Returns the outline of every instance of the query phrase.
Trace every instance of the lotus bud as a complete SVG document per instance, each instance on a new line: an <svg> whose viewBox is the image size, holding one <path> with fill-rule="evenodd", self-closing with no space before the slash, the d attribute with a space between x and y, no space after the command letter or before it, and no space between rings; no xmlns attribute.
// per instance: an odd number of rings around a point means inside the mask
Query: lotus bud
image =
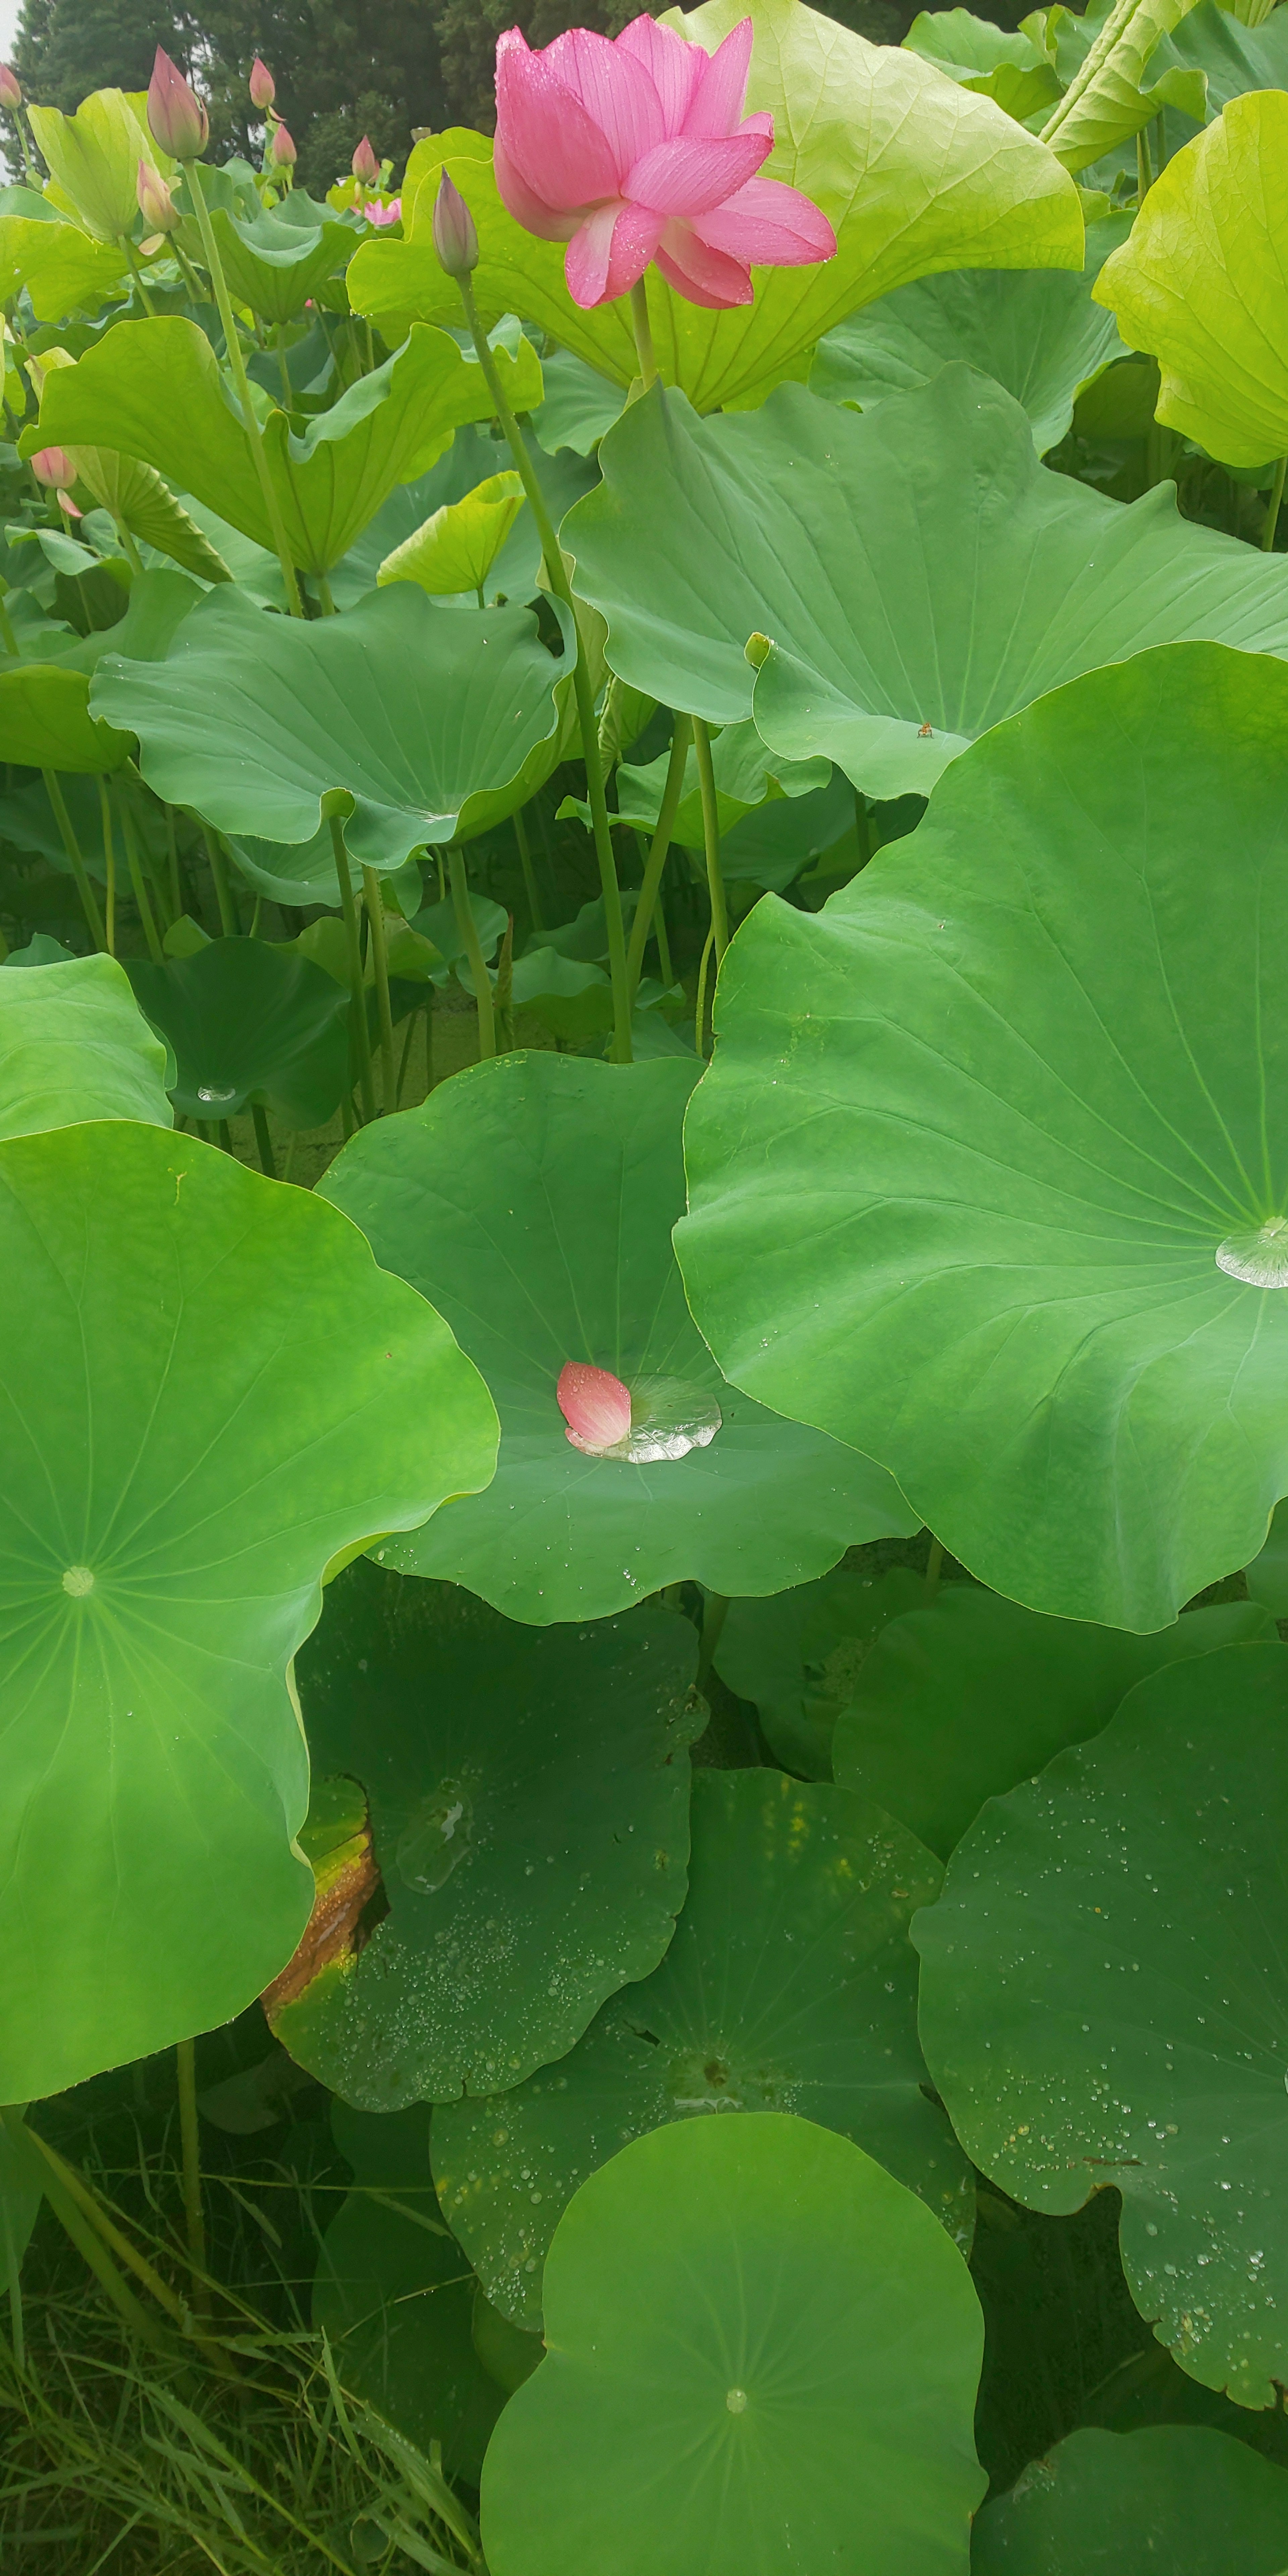
<svg viewBox="0 0 1288 2576"><path fill-rule="evenodd" d="M434 246L442 267L450 277L468 276L478 264L479 252L477 231L468 205L444 168L441 175L432 221Z"/></svg>
<svg viewBox="0 0 1288 2576"><path fill-rule="evenodd" d="M71 485L75 480L75 469L66 451L60 447L52 446L36 452L30 460L35 477L46 489L60 489Z"/></svg>
<svg viewBox="0 0 1288 2576"><path fill-rule="evenodd" d="M380 167L369 137L364 134L352 156L351 167L353 174L364 186L373 187L379 183Z"/></svg>
<svg viewBox="0 0 1288 2576"><path fill-rule="evenodd" d="M566 1438L585 1455L597 1456L614 1449L629 1436L631 1425L631 1397L628 1389L613 1373L593 1365L569 1362L562 1367L556 1387L557 1402L567 1424Z"/></svg>
<svg viewBox="0 0 1288 2576"><path fill-rule="evenodd" d="M275 99L275 82L273 76L258 54L252 64L248 85L251 100L256 109L262 112L272 107Z"/></svg>
<svg viewBox="0 0 1288 2576"><path fill-rule="evenodd" d="M172 158L182 161L195 160L207 145L209 129L206 109L170 57L158 45L148 95L148 122L153 138Z"/></svg>
<svg viewBox="0 0 1288 2576"><path fill-rule="evenodd" d="M759 631L754 631L748 639L744 649L744 659L753 670L758 671L763 665L773 648L771 640Z"/></svg>
<svg viewBox="0 0 1288 2576"><path fill-rule="evenodd" d="M0 105L12 111L22 104L23 94L21 85L14 71L6 64L0 63Z"/></svg>
<svg viewBox="0 0 1288 2576"><path fill-rule="evenodd" d="M286 125L278 121L274 128L268 157L274 168L292 170L297 160L297 149Z"/></svg>
<svg viewBox="0 0 1288 2576"><path fill-rule="evenodd" d="M176 229L181 219L166 182L151 164L141 159L138 164L136 191L141 214L153 233L164 235Z"/></svg>

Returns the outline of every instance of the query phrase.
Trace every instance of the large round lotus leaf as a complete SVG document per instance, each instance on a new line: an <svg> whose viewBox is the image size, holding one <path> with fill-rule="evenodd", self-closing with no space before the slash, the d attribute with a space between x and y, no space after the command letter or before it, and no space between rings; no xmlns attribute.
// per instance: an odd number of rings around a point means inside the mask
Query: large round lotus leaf
<svg viewBox="0 0 1288 2576"><path fill-rule="evenodd" d="M800 2118L762 2112L742 2118L678 2122L633 2142L583 2184L560 2222L546 2266L546 2360L507 2405L489 2449L482 2478L482 2538L492 2576L567 2576L572 2569L640 2576L778 2576L785 2567L813 2576L848 2567L866 2576L968 2576L970 2516L984 2488L970 2433L983 2327L965 2263L929 2210L849 2140Z"/></svg>
<svg viewBox="0 0 1288 2576"><path fill-rule="evenodd" d="M210 219L233 298L274 324L284 324L301 314L322 283L346 265L361 237L351 224L337 220L329 206L312 201L303 190L291 190L278 205L245 218L226 207L215 207Z"/></svg>
<svg viewBox="0 0 1288 2576"><path fill-rule="evenodd" d="M373 1849L389 1909L364 1945L327 1962L273 2023L291 2053L345 2099L372 2112L506 2087L572 2047L608 1995L654 1968L669 1943L688 1880L689 1743L706 1719L692 1692L697 1634L683 1617L654 1607L588 1628L540 1632L515 1626L457 1590L405 1581L361 1563L337 1581L319 1635L299 1661L298 1684L314 1773L357 1779L367 1794Z"/></svg>
<svg viewBox="0 0 1288 2576"><path fill-rule="evenodd" d="M707 2113L793 2111L852 2137L921 2196L960 2243L969 2243L973 2212L972 2174L939 2109L928 2100L916 2027L916 1961L906 1934L910 1914L937 1894L941 1873L923 1846L874 1806L827 1786L801 1784L771 1769L694 1773L689 1895L669 1950L654 1974L608 2003L577 2048L511 2093L436 2110L430 2152L443 2209L496 2305L525 2327L541 2324L542 2262L558 2219L580 2182L630 2138L670 2121Z"/></svg>
<svg viewBox="0 0 1288 2576"><path fill-rule="evenodd" d="M173 1047L179 1072L172 1096L180 1114L206 1120L237 1116L251 1100L267 1105L286 1125L299 1129L322 1125L333 1115L349 1080L348 997L332 978L302 955L257 939L227 937L209 942L190 956L157 966L145 960L130 960L129 975L138 1004Z"/></svg>
<svg viewBox="0 0 1288 2576"><path fill-rule="evenodd" d="M1288 654L1288 596L1280 567L1237 541L1179 519L1172 486L1158 486L1128 508L1038 464L1028 416L999 385L958 364L861 417L786 385L759 412L699 421L680 397L654 394L630 407L599 450L606 481L565 519L562 542L577 558L577 588L608 620L608 665L632 685L721 724L753 716L766 744L786 758L830 757L871 797L924 793L973 738L1074 676L1164 642L1205 636L1253 651ZM755 632L773 648L754 674L744 650Z"/></svg>
<svg viewBox="0 0 1288 2576"><path fill-rule="evenodd" d="M1061 85L1053 64L1032 36L1020 30L1004 30L959 6L948 10L922 11L916 16L904 40L906 47L943 71L963 87L991 98L1018 122L1041 122L1039 111L1050 108L1061 96Z"/></svg>
<svg viewBox="0 0 1288 2576"><path fill-rule="evenodd" d="M503 2403L503 2390L481 2364L472 2335L474 2283L457 2245L443 2224L430 2178L427 2109L420 2105L378 2118L335 2103L330 2114L337 2145L353 2169L353 2189L331 2222L321 2243L312 2292L312 2324L332 2342L339 2379L424 2451L439 2441L447 2473L477 2480L487 2440Z"/></svg>
<svg viewBox="0 0 1288 2576"><path fill-rule="evenodd" d="M745 107L774 119L775 146L764 175L797 187L824 211L837 233L837 253L825 263L755 270L752 302L734 309L703 308L668 288L654 265L645 282L652 333L663 378L681 385L702 411L760 400L844 315L911 277L963 265L1077 266L1083 233L1075 192L1048 153L990 102L956 89L913 55L871 43L796 0L708 0L707 6L667 13L680 34L712 51L747 16L755 32ZM426 140L412 155L403 181L404 241L367 241L351 263L347 281L354 308L380 319L387 336L404 328L409 314L459 325L459 296L433 251L432 212L443 165L467 201L479 236L480 258L472 282L484 320L509 312L531 317L554 342L626 388L639 370L628 304L618 297L586 311L567 292L563 244L538 240L509 216L498 194L489 139L458 129Z"/></svg>
<svg viewBox="0 0 1288 2576"><path fill-rule="evenodd" d="M1156 415L1229 465L1255 467L1288 451L1288 342L1285 338L1285 262L1288 258L1288 97L1279 89L1236 98L1213 125L1173 157L1149 192L1129 239L1104 267L1095 289L1096 300L1114 311L1125 342L1157 357L1163 377Z"/></svg>
<svg viewBox="0 0 1288 2576"><path fill-rule="evenodd" d="M1187 645L1089 676L977 744L942 782L917 833L879 856L815 918L765 897L733 942L720 978L717 1055L687 1118L691 1215L675 1238L695 1316L726 1373L751 1393L880 1457L948 1549L994 1588L1047 1612L1140 1630L1163 1627L1198 1590L1256 1554L1288 1472L1288 1028L1288 670L1273 660Z"/></svg>
<svg viewBox="0 0 1288 2576"><path fill-rule="evenodd" d="M414 1111L362 1132L325 1176L324 1190L367 1234L379 1259L439 1303L485 1376L503 1417L503 1448L492 1507L454 1506L447 1529L388 1543L381 1561L465 1584L514 1616L539 1623L605 1615L673 1581L692 1578L725 1595L774 1591L835 1563L848 1543L919 1526L890 1479L867 1459L771 1414L724 1383L688 1313L670 1239L685 1202L680 1125L699 1067L678 1059L624 1068L542 1054L511 1054L455 1078ZM569 1360L611 1370L633 1389L633 1412L662 1408L700 1444L646 1463L584 1454L571 1445L555 1395L559 1373Z"/></svg>
<svg viewBox="0 0 1288 2576"><path fill-rule="evenodd" d="M971 2555L972 2576L1162 2576L1281 2576L1288 2563L1288 2474L1225 2433L1196 2426L1159 2425L1122 2435L1093 2429L1080 2429L1024 2472L1013 2489L988 2506L975 2524Z"/></svg>
<svg viewBox="0 0 1288 2576"><path fill-rule="evenodd" d="M569 665L547 652L528 609L496 609L469 615L433 604L415 584L400 583L370 596L346 615L309 622L267 615L229 585L211 591L189 617L167 661L147 664L105 654L93 682L92 710L140 737L139 766L164 800L194 807L219 828L284 843L311 842L330 813L344 816L346 845L354 861L392 870L421 845L465 837L524 803L554 764Z"/></svg>
<svg viewBox="0 0 1288 2576"><path fill-rule="evenodd" d="M91 1120L124 1119L171 1127L174 1117L163 1085L167 1053L139 1012L124 971L109 957L95 955L36 967L0 980L0 1140Z"/></svg>
<svg viewBox="0 0 1288 2576"><path fill-rule="evenodd" d="M914 1608L884 1628L857 1675L852 1694L837 1719L832 1751L838 1783L877 1800L945 1860L985 1803L1035 1774L1063 1747L1096 1735L1134 1684L1165 1665L1246 1640L1278 1642L1275 1621L1256 1601L1200 1609L1150 1636L1042 1616L972 1585L943 1588L930 1608Z"/></svg>
<svg viewBox="0 0 1288 2576"><path fill-rule="evenodd" d="M114 625L83 637L46 625L28 648L43 657L14 661L5 656L0 675L0 757L8 764L91 776L119 770L132 755L131 739L89 710L92 674L104 652L127 653L139 661L163 660L178 629L200 595L195 584L180 572L157 568L135 576L126 613Z"/></svg>
<svg viewBox="0 0 1288 2576"><path fill-rule="evenodd" d="M1081 276L1054 270L1010 272L966 269L913 282L843 322L820 344L809 376L810 389L827 400L870 412L892 394L930 382L946 364L961 360L1001 385L1027 413L1039 456L1067 434L1077 394L1123 352L1115 319L1091 301L1091 287L1106 256L1126 238L1133 218L1119 213L1088 227L1085 265Z"/></svg>
<svg viewBox="0 0 1288 2576"><path fill-rule="evenodd" d="M977 2164L1015 2198L1049 2211L1070 2211L1108 2182L1122 2192L1122 2258L1134 2301L1189 2375L1251 2407L1272 2403L1271 2380L1288 2378L1288 2239L1281 2182L1288 2137L1288 1920L1281 1855L1288 1826L1288 1650L1250 1642L1170 1666L1138 1684L1099 1737L1060 1753L1041 1775L987 1807L953 1854L940 1903L919 1915L913 1934L922 1956L921 2029L928 2061L957 2133Z"/></svg>
<svg viewBox="0 0 1288 2576"><path fill-rule="evenodd" d="M287 1674L290 1658L319 1615L321 1573L335 1554L487 1478L496 1423L485 1389L438 1317L400 1283L380 1274L358 1234L308 1193L273 1185L197 1139L138 1124L77 1126L0 1145L0 1653L4 1667L4 1797L0 1828L0 1936L10 1981L0 2034L0 2100L45 2095L231 2018L283 1967L308 1917L312 1880L291 1840L307 1808L307 1760Z"/></svg>
<svg viewBox="0 0 1288 2576"><path fill-rule="evenodd" d="M835 1723L852 1698L862 1666L886 1623L919 1606L925 1597L925 1578L907 1567L896 1567L876 1579L839 1567L817 1581L766 1598L731 1600L715 1647L714 1666L730 1689L756 1705L763 1733L777 1761L809 1779L830 1779Z"/></svg>

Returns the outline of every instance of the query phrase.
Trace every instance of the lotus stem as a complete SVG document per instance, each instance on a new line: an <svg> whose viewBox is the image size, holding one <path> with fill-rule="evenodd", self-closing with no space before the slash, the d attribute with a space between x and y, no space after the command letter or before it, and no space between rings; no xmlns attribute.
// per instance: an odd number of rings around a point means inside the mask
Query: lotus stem
<svg viewBox="0 0 1288 2576"><path fill-rule="evenodd" d="M348 948L353 1039L358 1059L360 1092L364 1121L373 1121L376 1115L361 942L350 867L340 817L333 815L330 822L335 867Z"/></svg>
<svg viewBox="0 0 1288 2576"><path fill-rule="evenodd" d="M668 768L656 827L648 856L632 929L627 968L632 1009L642 970L643 954L654 912L660 900L660 887L682 791L688 750L693 731L690 717L677 713L674 724Z"/></svg>
<svg viewBox="0 0 1288 2576"><path fill-rule="evenodd" d="M530 846L521 808L516 808L513 818L525 890L534 931L540 934L545 928L532 862Z"/></svg>
<svg viewBox="0 0 1288 2576"><path fill-rule="evenodd" d="M164 965L164 953L145 883L133 820L126 798L120 795L120 815L131 884L149 952L154 965Z"/></svg>
<svg viewBox="0 0 1288 2576"><path fill-rule="evenodd" d="M266 1113L261 1104L252 1103L252 1122L262 1171L267 1178L274 1181L278 1177L275 1157Z"/></svg>
<svg viewBox="0 0 1288 2576"><path fill-rule="evenodd" d="M236 935L238 930L237 917L233 906L225 859L216 834L210 825L202 823L203 836L210 866L222 934L226 936Z"/></svg>
<svg viewBox="0 0 1288 2576"><path fill-rule="evenodd" d="M195 2077L195 2042L190 2039L176 2043L176 2064L180 2119L184 2206L188 2248L193 2270L193 2306L203 2313L209 2306L204 2277L207 2257L200 2175L199 2133ZM264 1113L258 1108L254 1113L257 1139Z"/></svg>
<svg viewBox="0 0 1288 2576"><path fill-rule="evenodd" d="M266 513L281 566L289 611L293 616L302 617L303 610L295 568L286 539L285 528L269 467L261 429L252 404L244 357L221 260L205 199L199 161L188 160L186 168L201 234L203 249L225 338L226 351L242 411L243 424L260 483Z"/></svg>
<svg viewBox="0 0 1288 2576"><path fill-rule="evenodd" d="M480 1061L493 1059L496 1054L495 1030L491 986L471 905L463 858L458 848L454 845L449 848L449 872L453 906L459 932L464 943L474 981L478 1020Z"/></svg>
<svg viewBox="0 0 1288 2576"><path fill-rule="evenodd" d="M110 798L107 778L100 774L98 781L105 874L106 949L109 955L115 956L115 917L116 883L115 849Z"/></svg>
<svg viewBox="0 0 1288 2576"><path fill-rule="evenodd" d="M383 1074L383 1114L393 1115L397 1107L397 1089L392 1011L388 974L388 957L384 910L380 878L374 869L363 866L364 897L369 925L380 1031Z"/></svg>
<svg viewBox="0 0 1288 2576"><path fill-rule="evenodd" d="M604 902L614 1011L613 1059L629 1063L632 1059L625 939L620 893L613 851L593 692L577 625L575 601L560 545L532 462L506 398L494 356L480 323L470 277L463 274L457 280L476 353L537 527L550 588L572 616L576 650L572 675L597 860Z"/></svg>
<svg viewBox="0 0 1288 2576"><path fill-rule="evenodd" d="M630 290L631 317L643 391L647 392L659 379L648 307L645 279L639 279Z"/></svg>
<svg viewBox="0 0 1288 2576"><path fill-rule="evenodd" d="M1267 513L1261 537L1261 550L1268 552L1274 549L1277 528L1285 481L1285 472L1288 465L1288 458L1281 458L1277 464L1267 507Z"/></svg>
<svg viewBox="0 0 1288 2576"><path fill-rule="evenodd" d="M91 937L97 950L106 954L107 944L102 918L56 772L45 768L42 775L72 872Z"/></svg>
<svg viewBox="0 0 1288 2576"><path fill-rule="evenodd" d="M717 799L709 734L705 722L695 716L691 719L699 781L703 822L705 854L717 975L728 943L727 909L720 863L720 840Z"/></svg>
<svg viewBox="0 0 1288 2576"><path fill-rule="evenodd" d="M695 1052L701 1057L705 1057L705 1006L707 971L714 941L714 926L708 931L701 957L697 988L695 1019Z"/></svg>

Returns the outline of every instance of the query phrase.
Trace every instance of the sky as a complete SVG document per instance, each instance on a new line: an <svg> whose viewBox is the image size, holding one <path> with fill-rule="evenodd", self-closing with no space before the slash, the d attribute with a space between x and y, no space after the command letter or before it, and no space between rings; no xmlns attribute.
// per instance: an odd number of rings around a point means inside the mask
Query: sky
<svg viewBox="0 0 1288 2576"><path fill-rule="evenodd" d="M7 58L14 41L21 4L21 0L0 0L0 59Z"/></svg>

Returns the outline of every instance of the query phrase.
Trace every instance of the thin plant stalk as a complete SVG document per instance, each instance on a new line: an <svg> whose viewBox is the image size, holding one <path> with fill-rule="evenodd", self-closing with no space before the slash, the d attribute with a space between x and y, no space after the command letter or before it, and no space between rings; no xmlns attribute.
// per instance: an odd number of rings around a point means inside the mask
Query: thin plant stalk
<svg viewBox="0 0 1288 2576"><path fill-rule="evenodd" d="M689 716L676 714L666 778L656 828L646 864L633 924L627 964L628 982L632 1008L640 980L644 950L655 911L660 902L660 888L682 791L692 726Z"/></svg>
<svg viewBox="0 0 1288 2576"><path fill-rule="evenodd" d="M1288 458L1281 458L1276 467L1261 538L1261 550L1268 552L1274 549L1277 528L1285 481L1285 473L1288 466Z"/></svg>
<svg viewBox="0 0 1288 2576"><path fill-rule="evenodd" d="M129 2287L112 2255L119 2252L178 2323L185 2323L183 2303L110 2220L92 2192L39 2133L28 2125L15 2106L0 2107L0 2119L17 2159L44 2194L59 2221L126 2322L155 2349L167 2349L158 2330Z"/></svg>
<svg viewBox="0 0 1288 2576"><path fill-rule="evenodd" d="M252 1121L261 1168L267 1178L275 1181L278 1177L275 1157L266 1112L260 1104L252 1103Z"/></svg>
<svg viewBox="0 0 1288 2576"><path fill-rule="evenodd" d="M334 860L349 956L351 1005L359 1070L359 1088L364 1121L373 1121L376 1116L361 940L349 861L340 818L333 815L330 820Z"/></svg>
<svg viewBox="0 0 1288 2576"><path fill-rule="evenodd" d="M1153 183L1153 178L1147 129L1143 128L1137 132L1136 141L1138 192L1138 205L1142 204Z"/></svg>
<svg viewBox="0 0 1288 2576"><path fill-rule="evenodd" d="M176 919L183 913L184 906L174 809L168 802L163 807L166 823L172 905Z"/></svg>
<svg viewBox="0 0 1288 2576"><path fill-rule="evenodd" d="M630 289L631 315L642 387L646 393L659 379L648 307L645 280L641 278Z"/></svg>
<svg viewBox="0 0 1288 2576"><path fill-rule="evenodd" d="M42 775L72 872L87 924L96 949L105 953L107 944L101 913L76 836L57 773L52 769L44 769Z"/></svg>
<svg viewBox="0 0 1288 2576"><path fill-rule="evenodd" d="M212 876L222 935L235 936L238 930L237 917L233 906L225 859L216 834L210 825L203 823L202 831Z"/></svg>
<svg viewBox="0 0 1288 2576"><path fill-rule="evenodd" d="M720 838L717 800L709 733L704 721L694 716L692 722L702 810L705 856L717 975L728 943L727 907L720 863Z"/></svg>
<svg viewBox="0 0 1288 2576"><path fill-rule="evenodd" d="M525 890L534 931L541 934L545 928L537 887L526 826L521 808L516 808L513 819Z"/></svg>
<svg viewBox="0 0 1288 2576"><path fill-rule="evenodd" d="M115 957L116 860L110 796L106 777L100 774L98 781L105 874L105 932L107 952Z"/></svg>
<svg viewBox="0 0 1288 2576"><path fill-rule="evenodd" d="M176 2044L176 2066L180 2121L183 2191L188 2248L193 2272L193 2307L204 2313L208 2304L205 2280L207 2254L200 2172L199 2132L195 2072L195 2042L191 2038ZM254 1111L257 1138L263 1111Z"/></svg>
<svg viewBox="0 0 1288 2576"><path fill-rule="evenodd" d="M458 930L464 944L474 982L477 1009L480 1061L493 1059L497 1053L491 985L470 900L463 858L458 848L451 846L448 853L451 894Z"/></svg>
<svg viewBox="0 0 1288 2576"><path fill-rule="evenodd" d="M5 651L16 658L19 653L19 646L5 602L4 592L0 589L0 635Z"/></svg>
<svg viewBox="0 0 1288 2576"><path fill-rule="evenodd" d="M632 1060L624 926L608 810L593 691L576 620L576 608L565 562L537 475L505 395L494 356L480 323L470 278L463 274L457 280L475 349L500 427L509 445L539 534L549 587L572 617L576 651L572 676L595 846L604 902L614 1013L613 1058L624 1063Z"/></svg>
<svg viewBox="0 0 1288 2576"><path fill-rule="evenodd" d="M697 988L695 1019L695 1051L702 1058L705 1054L705 1010L707 971L714 942L714 927L708 931L701 957Z"/></svg>
<svg viewBox="0 0 1288 2576"><path fill-rule="evenodd" d="M134 536L123 518L114 516L113 524L124 554L134 573L141 574L145 568Z"/></svg>
<svg viewBox="0 0 1288 2576"><path fill-rule="evenodd" d="M253 408L246 368L229 292L204 193L200 163L194 159L185 164L202 240L203 250L225 338L225 346L275 548L281 566L289 611L296 617L304 615L299 586L257 416Z"/></svg>
<svg viewBox="0 0 1288 2576"><path fill-rule="evenodd" d="M133 820L126 797L120 794L119 809L131 883L150 956L156 965L164 964L164 953L146 887Z"/></svg>
<svg viewBox="0 0 1288 2576"><path fill-rule="evenodd" d="M121 236L122 247L124 248L133 279L146 313L151 318L155 318L156 309L148 293L145 277L134 247L128 236Z"/></svg>
<svg viewBox="0 0 1288 2576"><path fill-rule="evenodd" d="M395 1099L395 1110L400 1105L402 1091L408 1068L413 1040L417 1023L417 1008L407 1013L407 1025L399 1061Z"/></svg>
<svg viewBox="0 0 1288 2576"><path fill-rule="evenodd" d="M369 926L379 1024L383 1074L383 1105L386 1116L394 1114L397 1104L397 1088L392 1010L389 985L387 939L380 877L374 868L363 866L363 890Z"/></svg>

